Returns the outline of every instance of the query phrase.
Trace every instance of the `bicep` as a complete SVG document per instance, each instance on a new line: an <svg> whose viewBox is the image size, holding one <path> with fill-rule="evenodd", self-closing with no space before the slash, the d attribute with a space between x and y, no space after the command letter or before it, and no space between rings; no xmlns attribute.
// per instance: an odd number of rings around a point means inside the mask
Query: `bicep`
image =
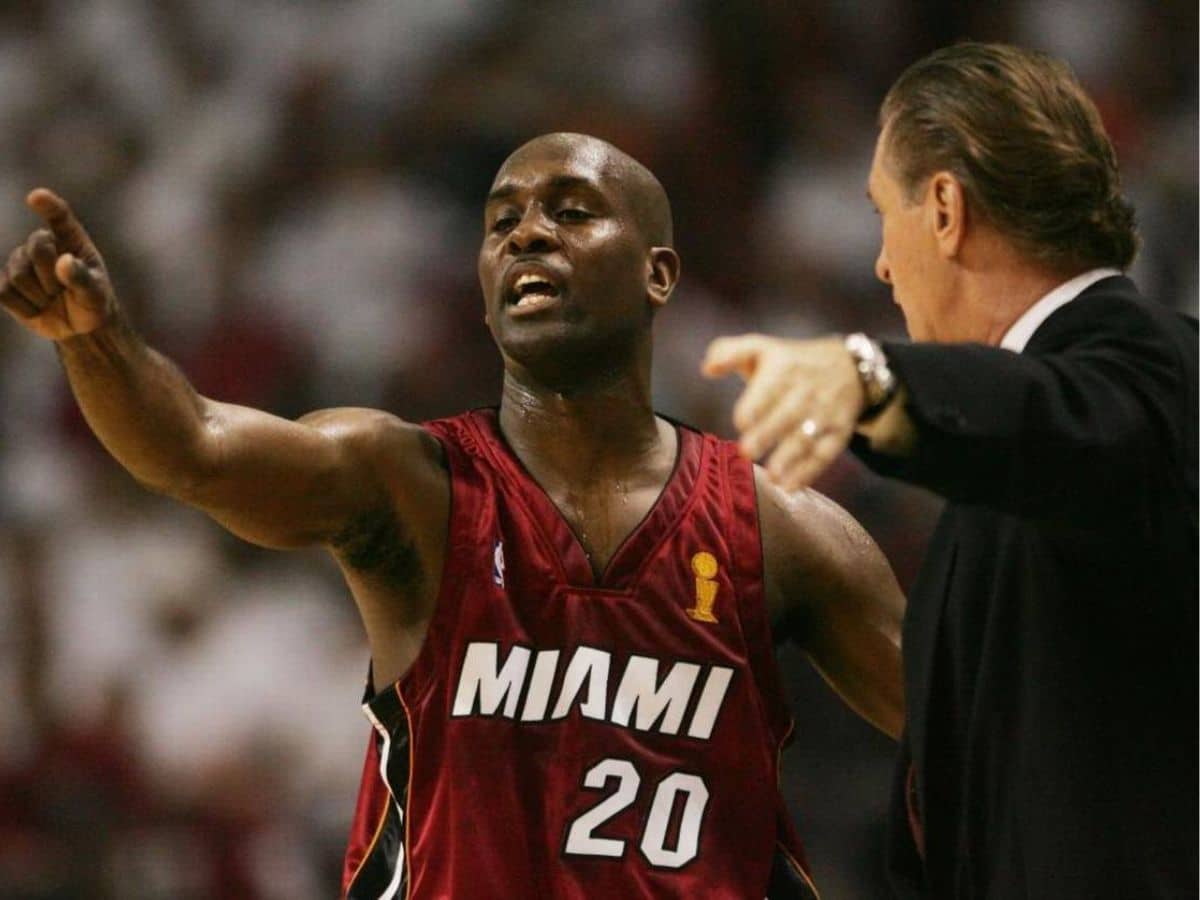
<svg viewBox="0 0 1200 900"><path fill-rule="evenodd" d="M420 447L416 428L384 414L366 410L326 410L293 421L237 405L205 401L201 475L191 485L181 486L181 499L199 507L232 532L258 545L281 549L329 542L357 517L387 501L388 485L379 460L389 449L396 450L393 458L402 469L406 452Z"/></svg>

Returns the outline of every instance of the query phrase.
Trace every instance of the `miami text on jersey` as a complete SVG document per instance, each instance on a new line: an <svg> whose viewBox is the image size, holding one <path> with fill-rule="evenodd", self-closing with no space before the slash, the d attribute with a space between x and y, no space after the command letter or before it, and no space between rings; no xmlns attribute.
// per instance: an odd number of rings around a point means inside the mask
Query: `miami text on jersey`
<svg viewBox="0 0 1200 900"><path fill-rule="evenodd" d="M451 716L502 717L528 723L563 720L577 704L581 716L639 730L706 740L710 738L735 670L729 667L674 661L660 681L663 661L644 655L630 654L617 683L615 694L610 691L613 654L587 645L576 648L561 667L562 650L513 646L501 664L497 642L470 642L461 667ZM692 698L699 696L692 710Z"/></svg>

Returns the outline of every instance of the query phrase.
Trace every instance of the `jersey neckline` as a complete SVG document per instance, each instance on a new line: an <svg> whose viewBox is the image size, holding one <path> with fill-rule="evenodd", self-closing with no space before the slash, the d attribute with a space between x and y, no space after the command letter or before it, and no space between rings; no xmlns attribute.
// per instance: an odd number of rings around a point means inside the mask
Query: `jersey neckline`
<svg viewBox="0 0 1200 900"><path fill-rule="evenodd" d="M695 487L701 470L705 444L701 436L688 427L667 419L675 429L677 444L674 467L658 496L641 521L627 534L609 560L600 578L596 578L583 546L564 515L510 447L499 427L498 408L474 410L471 415L496 466L519 488L515 493L525 507L537 529L553 550L564 582L577 589L626 592L633 588L642 569L652 558L654 549L670 534L695 496Z"/></svg>

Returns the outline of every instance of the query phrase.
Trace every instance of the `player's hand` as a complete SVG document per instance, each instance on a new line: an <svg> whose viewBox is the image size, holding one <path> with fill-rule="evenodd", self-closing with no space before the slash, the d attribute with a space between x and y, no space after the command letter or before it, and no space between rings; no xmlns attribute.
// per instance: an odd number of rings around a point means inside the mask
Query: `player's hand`
<svg viewBox="0 0 1200 900"><path fill-rule="evenodd" d="M26 204L45 221L47 227L34 231L24 243L12 251L0 276L0 305L24 327L43 338L58 341L92 332L107 322L116 313L117 305L103 261L94 244L65 201L47 189L37 188L26 197Z"/></svg>
<svg viewBox="0 0 1200 900"><path fill-rule="evenodd" d="M746 382L746 388L734 407L733 420L740 436L740 450L749 459L768 457L766 467L771 479L787 491L810 484L848 445L866 400L853 360L839 337L804 340L785 340L757 334L717 338L709 345L701 371L711 379L737 372Z"/></svg>

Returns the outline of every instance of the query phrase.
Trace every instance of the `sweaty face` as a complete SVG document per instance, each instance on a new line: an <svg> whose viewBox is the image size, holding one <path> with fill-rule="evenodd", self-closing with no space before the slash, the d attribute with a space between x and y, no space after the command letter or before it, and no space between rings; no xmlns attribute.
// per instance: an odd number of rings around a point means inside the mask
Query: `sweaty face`
<svg viewBox="0 0 1200 900"><path fill-rule="evenodd" d="M875 265L876 277L892 286L894 300L901 308L909 335L914 340L937 340L945 325L947 301L945 278L933 233L935 211L931 209L929 199L920 194L916 200L910 200L887 157L885 136L881 135L877 143L868 183L868 194L881 219L882 236L880 252Z"/></svg>
<svg viewBox="0 0 1200 900"><path fill-rule="evenodd" d="M489 324L496 342L507 357L530 366L546 355L562 360L564 354L594 354L649 329L651 308L647 300L647 247L616 168L601 145L554 142L532 143L514 153L497 175L485 207L485 232L477 263Z"/></svg>

